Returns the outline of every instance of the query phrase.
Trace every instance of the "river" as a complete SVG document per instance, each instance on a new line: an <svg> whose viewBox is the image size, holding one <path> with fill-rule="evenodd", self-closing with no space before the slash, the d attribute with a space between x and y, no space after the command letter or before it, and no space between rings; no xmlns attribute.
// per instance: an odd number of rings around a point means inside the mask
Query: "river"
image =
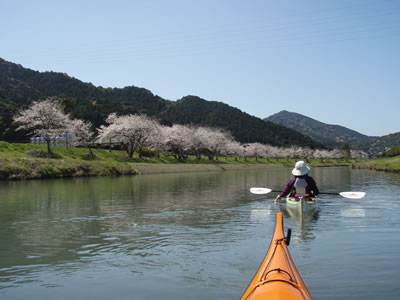
<svg viewBox="0 0 400 300"><path fill-rule="evenodd" d="M258 268L268 248L274 228L276 211L283 211L285 228L292 227L292 241L289 248L295 263L313 299L399 299L400 295L400 238L400 175L344 168L314 168L311 172L322 192L365 191L368 195L363 199L355 200L329 195L321 196L318 208L303 218L289 213L284 203L274 205L273 194L260 197L249 193L249 187L258 186L281 190L289 178L291 169L285 168L258 170L131 176L112 178L82 178L34 181L0 182L0 299L239 299Z"/></svg>

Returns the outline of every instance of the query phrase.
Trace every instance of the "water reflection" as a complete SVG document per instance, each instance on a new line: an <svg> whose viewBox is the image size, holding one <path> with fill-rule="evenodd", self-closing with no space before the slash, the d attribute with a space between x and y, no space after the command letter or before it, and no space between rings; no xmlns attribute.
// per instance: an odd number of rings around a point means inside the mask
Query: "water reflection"
<svg viewBox="0 0 400 300"><path fill-rule="evenodd" d="M347 208L342 208L340 211L340 216L348 218L364 218L366 217L366 213L365 209L360 206L351 206Z"/></svg>
<svg viewBox="0 0 400 300"><path fill-rule="evenodd" d="M145 257L157 255L163 248L176 246L178 244L198 245L198 240L207 239L211 242L220 240L222 234L227 241L231 235L234 240L240 229L231 224L262 223L273 219L277 209L271 201L260 201L250 209L250 218L244 215L239 205L251 203L252 198L247 189L252 186L265 186L276 188L286 181L289 173L287 169L280 168L262 172L247 171L241 172L217 172L190 174L178 174L124 177L118 178L83 178L59 180L15 182L3 182L0 186L3 195L1 224L3 245L2 252L1 270L6 273L15 271L11 266L52 265L75 261L91 261L90 257L121 254ZM282 211L296 222L295 238L305 241L313 239L312 228L318 217L318 210L303 216L295 216L283 207ZM314 169L313 177L318 177L320 186L328 183L337 185L348 184L352 177L351 172L342 168L332 168L328 177L324 170Z"/></svg>
<svg viewBox="0 0 400 300"><path fill-rule="evenodd" d="M53 298L48 294L52 290L55 298L102 299L112 298L109 291L118 291L121 298L151 299L163 294L165 299L184 299L188 292L193 293L193 299L236 299L240 296L266 252L274 228L276 212L280 210L284 215L285 228L292 228L293 246L291 250L296 258L296 263L314 298L323 299L331 284L342 287L367 269L378 269L373 260L360 261L357 268L346 268L346 275L342 271L341 261L347 266L357 259L368 258L383 250L378 246L388 243L394 247L385 252L392 262L396 262L398 243L393 237L400 229L399 175L343 168L312 168L312 175L317 181L321 191L332 192L351 190L364 190L368 195L362 200L347 199L333 196L321 196L314 211L301 215L289 210L284 202L275 205L273 192L260 199L249 193L250 186L261 186L281 190L290 176L291 167L261 170L139 176L112 178L89 178L17 182L0 182L0 295L8 298L21 299L35 291L39 298ZM385 270L395 279L399 269L388 265ZM326 282L326 274L341 274ZM337 296L344 298L352 291L346 290ZM381 232L391 232L389 241ZM161 283L156 292L153 282Z"/></svg>
<svg viewBox="0 0 400 300"><path fill-rule="evenodd" d="M288 206L284 203L279 203L279 209L283 214L286 219L286 222L289 223L292 228L292 236L296 241L305 242L309 241L315 238L315 236L313 232L315 228L319 218L319 208L318 206L310 208L309 210L301 212L297 207Z"/></svg>
<svg viewBox="0 0 400 300"><path fill-rule="evenodd" d="M1 182L0 187L2 194L0 228L2 242L1 246L0 277L2 282L8 282L13 285L41 279L33 275L61 265L63 274L82 268L80 264L91 264L100 257L104 263L112 265L134 265L135 273L147 268L171 265L170 260L179 246L188 249L202 247L205 240L216 245L235 239L242 230L236 224L247 222L248 216L242 215L238 205L250 202L247 182L257 181L257 176L250 171L245 173L226 172L159 175L113 178L86 178L58 180L16 182ZM169 254L169 260L163 260L156 257ZM131 257L130 263L126 264L126 256ZM137 265L146 265L138 269Z"/></svg>
<svg viewBox="0 0 400 300"><path fill-rule="evenodd" d="M275 217L276 211L276 207L270 204L269 205L264 203L264 204L265 205L252 208L250 214L250 219L251 223L266 222L264 221L272 218L272 216Z"/></svg>

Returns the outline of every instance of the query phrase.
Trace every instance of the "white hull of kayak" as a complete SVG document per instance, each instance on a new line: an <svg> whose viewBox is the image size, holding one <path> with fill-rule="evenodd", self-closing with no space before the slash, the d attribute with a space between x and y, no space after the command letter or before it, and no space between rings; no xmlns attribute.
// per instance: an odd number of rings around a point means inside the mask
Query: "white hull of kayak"
<svg viewBox="0 0 400 300"><path fill-rule="evenodd" d="M307 212L312 210L317 207L317 201L318 201L316 197L311 197L310 200L305 201L305 197L298 197L301 199L296 201L295 197L287 197L286 200L287 208L295 210L301 213Z"/></svg>

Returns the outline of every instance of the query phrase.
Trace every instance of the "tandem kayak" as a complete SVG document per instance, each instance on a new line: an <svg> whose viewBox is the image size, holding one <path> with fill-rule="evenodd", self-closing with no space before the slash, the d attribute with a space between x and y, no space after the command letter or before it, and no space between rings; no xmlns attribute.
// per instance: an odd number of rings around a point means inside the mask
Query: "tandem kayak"
<svg viewBox="0 0 400 300"><path fill-rule="evenodd" d="M286 199L287 207L290 209L296 209L300 212L305 212L309 211L313 209L317 206L317 198L315 197L310 197L307 195L296 195L295 197L291 196L293 197L288 196Z"/></svg>
<svg viewBox="0 0 400 300"><path fill-rule="evenodd" d="M240 300L284 299L288 300L295 299L312 299L294 264L287 247L290 242L290 229L286 238L284 235L283 226L283 221L282 212L277 212L275 231L269 249L259 269L252 280L247 289Z"/></svg>

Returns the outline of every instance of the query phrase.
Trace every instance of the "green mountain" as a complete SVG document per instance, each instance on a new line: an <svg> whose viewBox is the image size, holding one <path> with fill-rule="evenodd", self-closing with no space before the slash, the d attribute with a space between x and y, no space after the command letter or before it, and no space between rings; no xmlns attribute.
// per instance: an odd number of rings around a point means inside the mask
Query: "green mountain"
<svg viewBox="0 0 400 300"><path fill-rule="evenodd" d="M395 133L380 137L375 140L369 145L370 151L372 153L382 153L389 150L390 149L397 146L398 148L400 145L400 132L396 132L398 133Z"/></svg>
<svg viewBox="0 0 400 300"><path fill-rule="evenodd" d="M195 96L188 96L176 101L166 100L143 88L132 86L121 88L109 88L97 87L90 83L83 82L64 73L34 71L4 60L0 58L0 140L14 141L27 139L23 133L15 132L15 127L12 123L12 116L19 110L28 106L33 101L53 96L63 98L62 104L65 111L70 113L73 117L91 121L97 127L103 124L105 119L109 113L126 114L143 113L158 118L162 124L171 124L175 123L201 125L220 128L229 130L236 139L241 142L258 142L281 146L295 145L316 148L324 147L320 143L289 128L259 119L221 102L208 101Z"/></svg>
<svg viewBox="0 0 400 300"><path fill-rule="evenodd" d="M195 96L186 96L170 105L161 115L163 120L167 120L171 124L175 123L186 124L190 123L214 127L223 128L233 133L234 137L239 141L244 143L249 142L258 142L280 146L298 145L307 146L314 148L325 148L322 145L316 142L309 137L286 127L269 122L266 122L261 119L254 117L235 108L221 102L211 101L207 101Z"/></svg>
<svg viewBox="0 0 400 300"><path fill-rule="evenodd" d="M329 147L337 148L347 144L353 149L365 149L372 153L382 152L392 147L400 144L400 132L382 137L367 136L358 132L339 125L333 125L327 124L297 113L286 111L285 110L264 119L266 121L274 122L274 123L294 129L304 134L309 136L323 144Z"/></svg>

